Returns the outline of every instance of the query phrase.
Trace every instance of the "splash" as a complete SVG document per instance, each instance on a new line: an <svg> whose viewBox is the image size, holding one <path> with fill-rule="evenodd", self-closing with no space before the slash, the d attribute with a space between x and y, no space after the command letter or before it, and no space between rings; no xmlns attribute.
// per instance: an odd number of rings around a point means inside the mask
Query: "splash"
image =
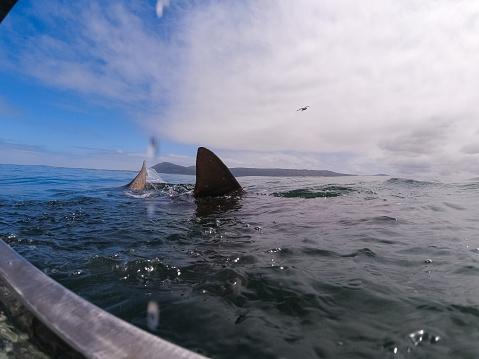
<svg viewBox="0 0 479 359"><path fill-rule="evenodd" d="M152 184L165 183L165 182L159 175L154 168L147 168L147 173L146 182L150 184Z"/></svg>

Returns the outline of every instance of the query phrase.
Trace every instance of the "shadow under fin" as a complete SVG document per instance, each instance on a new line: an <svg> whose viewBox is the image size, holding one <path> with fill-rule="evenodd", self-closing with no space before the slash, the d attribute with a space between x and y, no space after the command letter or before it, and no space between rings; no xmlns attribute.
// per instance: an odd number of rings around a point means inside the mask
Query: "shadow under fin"
<svg viewBox="0 0 479 359"><path fill-rule="evenodd" d="M206 197L215 197L242 191L242 188L225 164L211 151L203 147L199 147L197 152L196 165L196 182L193 196L197 198Z"/></svg>
<svg viewBox="0 0 479 359"><path fill-rule="evenodd" d="M147 170L146 169L145 161L143 161L143 164L141 169L137 176L127 185L130 190L144 190L146 185Z"/></svg>

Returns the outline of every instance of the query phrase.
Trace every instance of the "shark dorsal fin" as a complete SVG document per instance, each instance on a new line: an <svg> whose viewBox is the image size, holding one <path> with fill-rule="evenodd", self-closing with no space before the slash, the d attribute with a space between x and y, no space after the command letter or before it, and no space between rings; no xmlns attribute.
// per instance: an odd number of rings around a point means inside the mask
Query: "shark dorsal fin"
<svg viewBox="0 0 479 359"><path fill-rule="evenodd" d="M212 197L226 195L238 191L242 191L242 188L225 164L211 151L203 147L199 147L197 152L196 165L196 184L193 194L195 198L206 197Z"/></svg>
<svg viewBox="0 0 479 359"><path fill-rule="evenodd" d="M146 185L146 181L147 173L145 161L143 161L143 164L141 169L137 176L133 179L133 181L128 184L128 188L131 190L144 190Z"/></svg>

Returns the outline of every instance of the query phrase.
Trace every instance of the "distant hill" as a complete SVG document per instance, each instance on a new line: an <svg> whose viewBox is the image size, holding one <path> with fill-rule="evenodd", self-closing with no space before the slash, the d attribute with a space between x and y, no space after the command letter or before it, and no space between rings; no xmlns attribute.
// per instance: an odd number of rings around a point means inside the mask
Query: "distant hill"
<svg viewBox="0 0 479 359"><path fill-rule="evenodd" d="M196 175L196 166L192 166L186 167L178 165L168 162L163 162L157 164L151 167L157 172L160 173L172 174L191 175Z"/></svg>
<svg viewBox="0 0 479 359"><path fill-rule="evenodd" d="M290 177L305 176L324 177L351 176L355 175L338 173L326 170L309 170L287 169L272 169L250 168L230 168L230 170L234 176L238 177L247 176L258 176L281 177ZM162 162L151 167L159 173L189 175L196 175L196 167L192 166L186 167L167 162Z"/></svg>

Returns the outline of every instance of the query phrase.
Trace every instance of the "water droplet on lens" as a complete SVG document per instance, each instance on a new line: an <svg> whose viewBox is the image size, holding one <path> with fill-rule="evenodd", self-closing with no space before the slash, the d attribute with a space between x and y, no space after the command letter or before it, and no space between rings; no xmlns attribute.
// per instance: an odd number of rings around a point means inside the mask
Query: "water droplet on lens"
<svg viewBox="0 0 479 359"><path fill-rule="evenodd" d="M158 327L159 321L159 308L158 303L154 301L150 301L147 306L147 325L150 330L154 330Z"/></svg>

